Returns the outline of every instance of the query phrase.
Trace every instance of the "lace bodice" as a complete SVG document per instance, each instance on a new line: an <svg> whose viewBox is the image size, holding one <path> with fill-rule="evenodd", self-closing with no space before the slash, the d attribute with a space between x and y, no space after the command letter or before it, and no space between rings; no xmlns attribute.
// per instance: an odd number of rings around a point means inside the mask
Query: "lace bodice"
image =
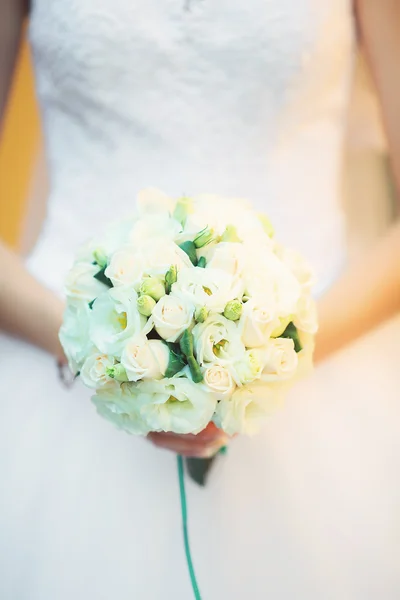
<svg viewBox="0 0 400 600"><path fill-rule="evenodd" d="M258 208L270 214L281 238L308 254L319 272L322 285L334 275L342 258L342 220L340 208L341 152L351 71L353 34L350 0L217 0L113 0L33 0L30 30L36 71L37 89L43 112L51 185L48 214L43 232L29 264L36 275L55 289L60 289L75 246L111 219L130 211L138 189L151 185L173 194L209 192L250 197Z"/></svg>

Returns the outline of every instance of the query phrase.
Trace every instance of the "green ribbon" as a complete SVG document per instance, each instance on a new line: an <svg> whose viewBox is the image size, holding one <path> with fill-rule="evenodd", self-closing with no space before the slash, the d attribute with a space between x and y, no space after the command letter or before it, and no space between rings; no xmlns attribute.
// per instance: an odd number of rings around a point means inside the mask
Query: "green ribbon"
<svg viewBox="0 0 400 600"><path fill-rule="evenodd" d="M183 457L179 455L177 457L178 469L178 473L180 493L181 511L183 531L185 551L186 559L190 577L193 592L195 600L202 600L197 582L193 564L190 549L188 529L187 506L184 475Z"/></svg>

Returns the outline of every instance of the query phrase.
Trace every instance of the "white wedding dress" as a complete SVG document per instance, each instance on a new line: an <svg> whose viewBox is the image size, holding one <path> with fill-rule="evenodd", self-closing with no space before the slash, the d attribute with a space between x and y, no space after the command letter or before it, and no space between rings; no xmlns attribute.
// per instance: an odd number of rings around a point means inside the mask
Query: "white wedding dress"
<svg viewBox="0 0 400 600"><path fill-rule="evenodd" d="M322 292L339 273L346 260L341 195L341 163L348 97L352 73L354 35L350 0L95 0L33 0L30 28L51 173L51 189L47 219L39 241L28 261L30 271L59 294L76 246L110 220L132 210L137 190L152 184L172 194L207 192L245 196L270 215L282 240L303 251L316 266ZM187 482L192 550L203 600L394 600L400 596L400 441L399 374L400 338L387 327L317 370L310 380L301 382L258 437L235 439L227 455L219 459L205 490ZM145 441L119 432L97 416L89 400L90 392L78 382L70 392L60 387L53 358L21 342L2 335L0 342L1 405L0 412L0 599L5 600L190 600L192 596L182 540L176 458Z"/></svg>

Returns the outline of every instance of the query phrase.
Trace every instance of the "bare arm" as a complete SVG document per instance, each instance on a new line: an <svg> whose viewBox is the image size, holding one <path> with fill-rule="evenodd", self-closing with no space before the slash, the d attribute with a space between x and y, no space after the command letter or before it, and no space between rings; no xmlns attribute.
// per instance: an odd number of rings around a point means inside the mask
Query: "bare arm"
<svg viewBox="0 0 400 600"><path fill-rule="evenodd" d="M400 310L400 223L396 223L381 242L365 256L360 264L354 266L333 288L320 303L320 329L317 340L316 359L320 360L352 341L393 315ZM378 90L390 151L393 172L398 191L400 189L400 74L398 68L398 58L400 54L400 3L396 0L357 0L356 5L358 21L362 42L365 48Z"/></svg>
<svg viewBox="0 0 400 600"><path fill-rule="evenodd" d="M58 329L61 322L63 306L61 302L49 291L44 288L27 272L18 256L11 252L0 242L0 328L22 337L61 358L63 354L58 340ZM26 2L22 0L0 0L0 126L3 117L19 47L22 27L26 12Z"/></svg>

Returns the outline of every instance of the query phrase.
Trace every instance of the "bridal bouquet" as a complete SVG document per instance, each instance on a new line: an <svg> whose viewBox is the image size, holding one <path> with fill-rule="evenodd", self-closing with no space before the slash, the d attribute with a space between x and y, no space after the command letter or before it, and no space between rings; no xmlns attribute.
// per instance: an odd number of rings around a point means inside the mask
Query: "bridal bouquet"
<svg viewBox="0 0 400 600"><path fill-rule="evenodd" d="M71 368L94 393L92 400L99 414L127 433L145 435L151 432L167 431L183 434L197 434L212 422L229 435L254 433L282 393L311 362L314 334L317 328L315 307L311 296L312 274L301 256L276 242L270 220L258 215L246 201L213 196L173 199L156 190L145 190L138 195L136 214L108 228L104 235L80 249L66 282L67 305L60 338Z"/></svg>

